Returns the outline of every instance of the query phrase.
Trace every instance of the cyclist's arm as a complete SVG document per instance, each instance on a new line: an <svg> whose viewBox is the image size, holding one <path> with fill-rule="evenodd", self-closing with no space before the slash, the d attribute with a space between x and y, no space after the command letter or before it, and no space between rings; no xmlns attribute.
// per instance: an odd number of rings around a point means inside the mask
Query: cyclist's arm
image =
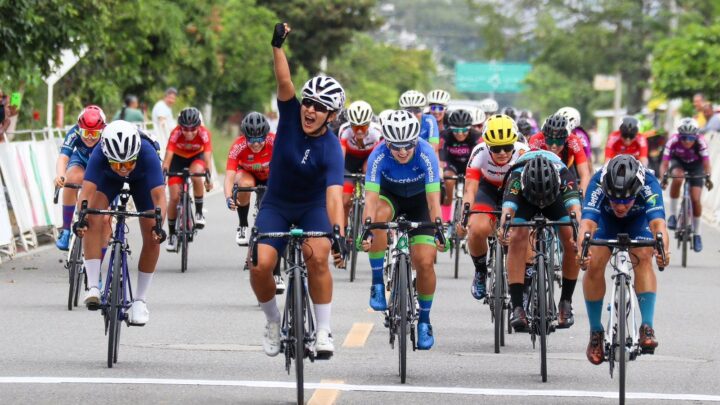
<svg viewBox="0 0 720 405"><path fill-rule="evenodd" d="M576 168L580 179L580 183L579 185L581 190L587 190L588 185L590 180L590 175L589 164L576 164Z"/></svg>
<svg viewBox="0 0 720 405"><path fill-rule="evenodd" d="M669 160L667 160L663 159L659 169L658 178L658 179L662 180L669 167Z"/></svg>
<svg viewBox="0 0 720 405"><path fill-rule="evenodd" d="M641 163L645 166L647 166L649 161L648 158L648 144L647 139L643 134L639 134L636 136L640 137L638 140L640 146L639 155L639 159Z"/></svg>
<svg viewBox="0 0 720 405"><path fill-rule="evenodd" d="M286 55L283 49L273 47L274 71L277 84L277 98L281 101L288 101L294 97L295 97L295 88L291 78L290 70Z"/></svg>
<svg viewBox="0 0 720 405"><path fill-rule="evenodd" d="M379 200L379 193L374 191L370 191L366 189L365 198L365 205L362 218L364 223L365 218L370 218L371 222L375 222L375 216Z"/></svg>
<svg viewBox="0 0 720 405"><path fill-rule="evenodd" d="M344 206L342 200L342 196L343 186L333 185L326 188L326 195L328 215L331 224L343 224L345 215L344 210ZM342 226L340 228L340 234L344 236L344 230Z"/></svg>
<svg viewBox="0 0 720 405"><path fill-rule="evenodd" d="M598 227L598 223L591 219L583 218L580 222L579 226L578 235L578 249L582 249L582 245L585 238L585 233L589 233L592 238Z"/></svg>
<svg viewBox="0 0 720 405"><path fill-rule="evenodd" d="M707 175L711 175L712 173L711 164L710 159L703 159L703 161L704 173Z"/></svg>
<svg viewBox="0 0 720 405"><path fill-rule="evenodd" d="M225 199L233 197L232 196L232 190L234 185L234 181L236 173L237 173L236 170L226 169L224 184L224 191Z"/></svg>
<svg viewBox="0 0 720 405"><path fill-rule="evenodd" d="M170 167L174 154L175 153L171 151L167 148L165 156L163 160L162 167L163 171L168 171Z"/></svg>
<svg viewBox="0 0 720 405"><path fill-rule="evenodd" d="M209 172L213 162L213 155L212 150L205 150L203 153L204 160L206 164L206 171L208 171Z"/></svg>
<svg viewBox="0 0 720 405"><path fill-rule="evenodd" d="M503 196L502 208L501 225L505 225L505 219L506 215L510 214L510 218L513 218L518 206L521 196L521 173L518 171L513 171L507 181Z"/></svg>
<svg viewBox="0 0 720 405"><path fill-rule="evenodd" d="M650 221L649 224L650 229L654 237L657 233L661 233L663 236L663 245L666 257L666 265L668 261L669 263L670 251L669 247L670 239L668 233L666 222L664 218L657 218Z"/></svg>
<svg viewBox="0 0 720 405"><path fill-rule="evenodd" d="M56 173L58 178L60 177L64 177L66 173L67 165L69 161L70 157L66 155L61 153L58 157L56 163ZM56 185L61 185L57 183L57 181L56 180Z"/></svg>
<svg viewBox="0 0 720 405"><path fill-rule="evenodd" d="M475 196L479 187L479 180L471 179L466 177L465 190L463 198L463 207L466 203L470 204L471 209L474 202Z"/></svg>

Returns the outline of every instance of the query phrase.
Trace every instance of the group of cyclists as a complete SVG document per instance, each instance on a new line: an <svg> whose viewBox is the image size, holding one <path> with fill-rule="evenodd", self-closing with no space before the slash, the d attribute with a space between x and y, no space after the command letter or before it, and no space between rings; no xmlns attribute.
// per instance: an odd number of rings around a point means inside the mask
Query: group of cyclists
<svg viewBox="0 0 720 405"><path fill-rule="evenodd" d="M365 173L365 202L362 218L375 222L389 221L401 216L411 221L426 222L447 218L458 175L466 180L462 202L489 214L471 216L467 224L451 223L465 240L475 270L470 292L477 301L487 296L488 238L494 236L508 248L507 269L511 308L510 324L517 331L528 331L528 320L523 302L532 265L530 230L520 227L501 233L506 221L525 222L540 214L550 220L580 219L578 239L567 226L557 230L562 249L562 287L558 308L558 329L574 325L573 296L580 269L587 269L582 285L590 324L590 338L586 355L594 365L603 362L603 327L600 320L605 292L605 270L611 251L593 246L585 259L577 252L587 231L595 238L612 238L622 231L634 239L650 239L661 233L668 253L667 228L673 229L682 179L673 179L670 192L670 211L667 223L662 194L664 173L711 174L708 147L694 119L684 119L666 146L659 176L647 169L647 142L639 132L637 119L627 116L608 139L604 166L596 172L591 162L590 143L577 109L564 106L538 126L530 113L509 107L501 110L494 99L482 100L479 108L448 110L451 97L447 91L437 89L425 94L412 89L399 96L397 109L374 113L372 106L361 99L350 104L336 135L331 127L345 107L345 91L334 77L314 76L303 85L298 99L283 44L291 30L287 24L276 24L272 44L279 116L276 134L271 132L267 117L252 111L241 122L240 135L229 150L223 189L227 208L238 213L236 243L245 247L249 241L250 192L233 193L233 187L265 186L254 225L260 233L286 232L293 226L309 231L330 232L339 225L338 240L309 239L302 245L308 272L308 286L317 325L315 351L328 357L334 352L331 324L333 282L328 260L342 268L346 246L368 252L372 274L369 304L375 311L387 311L384 272L387 231L373 230L367 238L347 242L345 232L354 183L344 174ZM212 158L212 137L196 107L181 110L163 157L152 137L133 124L119 119L108 123L101 108L91 105L82 110L77 123L67 134L57 162L56 185L82 183L80 195L68 187L63 191L63 224L57 247L67 251L77 201L87 200L89 208L106 209L127 182L138 211L160 208L168 223L167 251L176 250L175 220L181 178L164 175L188 169L192 173L205 173ZM281 347L281 316L275 296L280 279L273 273L286 245L281 239L258 240L257 259L250 267L250 283L266 319L263 346L266 355L277 356ZM448 250L432 230L418 229L410 232L411 259L415 270L419 309L417 349L428 350L435 344L430 314L436 288L435 260L438 251ZM130 324L143 325L150 319L146 299L166 232L156 232L152 219L140 219L143 244L138 264L138 282L129 316ZM656 288L652 248L637 248L636 287L642 320L640 346L654 349L658 344L653 327ZM88 226L73 228L83 238L84 260L89 290L84 302L89 306L99 303L98 279L111 224L100 216L90 216ZM712 187L710 180L690 180L697 252L702 249L700 230L700 196L703 186ZM197 228L204 227L203 196L213 185L199 177L192 177ZM658 266L667 266L670 257L655 256Z"/></svg>

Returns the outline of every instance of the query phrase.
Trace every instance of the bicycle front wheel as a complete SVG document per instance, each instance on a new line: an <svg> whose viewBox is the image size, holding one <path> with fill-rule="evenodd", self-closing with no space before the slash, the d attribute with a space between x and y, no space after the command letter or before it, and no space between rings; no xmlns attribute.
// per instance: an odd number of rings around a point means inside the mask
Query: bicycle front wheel
<svg viewBox="0 0 720 405"><path fill-rule="evenodd" d="M537 332L540 338L541 360L541 372L542 382L547 382L547 354L548 310L547 279L547 271L544 260L540 259L538 262L537 275L538 279L537 283L538 305L537 309L538 313L537 322Z"/></svg>
<svg viewBox="0 0 720 405"><path fill-rule="evenodd" d="M628 354L627 314L627 310L628 286L624 275L619 273L617 284L619 291L616 295L617 299L615 304L618 312L618 335L616 352L617 354L616 358L619 362L619 400L620 404L625 404L626 378L626 365Z"/></svg>
<svg viewBox="0 0 720 405"><path fill-rule="evenodd" d="M292 314L293 318L294 356L296 374L297 388L297 404L304 404L304 376L303 363L305 350L304 345L305 338L304 333L303 293L303 281L301 277L301 268L296 266L293 270L293 310Z"/></svg>
<svg viewBox="0 0 720 405"><path fill-rule="evenodd" d="M350 232L351 247L350 252L350 282L354 282L356 274L357 258L358 252L356 248L355 243L356 239L357 239L360 226L361 215L362 215L360 207L360 200L355 199L353 204L352 225Z"/></svg>
<svg viewBox="0 0 720 405"><path fill-rule="evenodd" d="M67 265L69 276L69 287L67 307L70 312L74 306L77 306L77 297L79 293L80 281L81 280L80 269L82 265L82 261L80 260L81 252L81 240L78 238L73 238L72 246Z"/></svg>
<svg viewBox="0 0 720 405"><path fill-rule="evenodd" d="M502 245L496 241L494 248L493 271L494 275L493 280L493 300L495 340L495 353L500 353L500 346L504 344L504 312L505 308L504 301L504 278L502 254Z"/></svg>
<svg viewBox="0 0 720 405"><path fill-rule="evenodd" d="M108 353L107 360L108 368L112 368L113 364L117 362L117 353L119 346L119 332L121 325L120 318L122 299L121 283L122 275L122 248L120 243L115 243L113 249L113 259L112 276L110 289L109 304L109 322L108 345Z"/></svg>
<svg viewBox="0 0 720 405"><path fill-rule="evenodd" d="M406 382L407 356L408 318L408 305L410 298L408 293L409 289L408 280L409 269L408 264L407 257L403 256L398 258L398 266L396 274L398 278L397 281L397 292L399 295L397 298L398 306L396 315L398 316L397 320L399 324L397 329L399 344L399 372L402 385Z"/></svg>

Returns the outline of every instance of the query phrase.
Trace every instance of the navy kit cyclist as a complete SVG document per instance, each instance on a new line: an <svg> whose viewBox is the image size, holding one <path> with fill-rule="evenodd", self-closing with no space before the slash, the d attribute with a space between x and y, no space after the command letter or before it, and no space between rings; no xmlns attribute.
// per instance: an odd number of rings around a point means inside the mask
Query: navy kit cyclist
<svg viewBox="0 0 720 405"><path fill-rule="evenodd" d="M56 164L56 172L55 185L61 188L65 183L82 184L89 157L93 150L100 140L100 134L106 124L106 118L102 109L94 105L87 105L78 116L77 124L69 130L61 147ZM56 244L58 249L67 251L69 247L71 224L77 201L77 190L71 188L63 189L62 228Z"/></svg>
<svg viewBox="0 0 720 405"><path fill-rule="evenodd" d="M302 101L296 98L287 58L281 47L291 28L287 24L279 23L275 26L272 41L275 77L277 82L278 109L280 114L270 166L270 174L265 195L256 220L259 233L286 232L294 225L306 231L332 232L333 225L341 225L344 221L342 194L344 175L342 150L339 141L328 125L343 107L345 100L344 90L336 80L330 77L316 76L307 81L302 88ZM333 283L328 263L331 244L328 239L308 239L302 246L308 271L309 294L314 305L317 328L315 351L327 357L334 352L330 324ZM285 241L278 239L266 239L258 242L258 263L251 268L251 285L267 320L263 345L265 353L270 356L278 355L280 348L280 326L281 316L276 303L276 286L273 273L278 257L285 247ZM336 266L342 263L342 255L335 253L334 260Z"/></svg>
<svg viewBox="0 0 720 405"><path fill-rule="evenodd" d="M117 120L107 125L102 133L101 147L94 150L89 160L80 198L88 200L88 209L106 209L119 193L124 183L129 183L130 193L138 211L148 211L160 207L164 213L166 205L165 184L162 170L156 147L150 140L143 136L135 125L127 121ZM129 322L136 325L144 325L149 319L146 298L154 273L160 251L159 245L165 238L164 231L159 234L154 233L155 220L150 218L139 218L143 242L138 262L137 289L133 291L134 301L129 312ZM87 218L88 228L77 228L79 236L84 236L83 245L88 286L89 290L84 302L88 305L98 305L100 301L100 292L98 286L101 262L101 248L103 244L102 229L105 222L102 216L92 215Z"/></svg>
<svg viewBox="0 0 720 405"><path fill-rule="evenodd" d="M526 153L518 159L507 180L502 207L502 222L499 230L502 243L509 243L507 262L509 290L511 297L512 313L510 323L517 331L527 331L528 322L523 302L526 260L529 243L529 229L524 227L518 228L510 228L507 239L502 239L506 213L511 215L513 222L523 222L532 220L535 215L540 214L552 221L566 221L570 219L569 213L575 213L576 217L580 217L580 202L575 177L555 154L549 151L535 150ZM558 311L558 328L568 328L573 325L572 297L576 284L579 271L579 267L574 257L570 254L564 254L562 262L562 288ZM568 227L560 227L558 233L564 252L575 252L572 230Z"/></svg>
<svg viewBox="0 0 720 405"><path fill-rule="evenodd" d="M578 246L582 246L584 235L587 231L596 239L616 239L619 232L628 233L631 239L654 239L654 235L661 233L664 239L665 263L659 254L656 258L658 266L663 267L668 266L670 257L669 242L661 187L655 176L646 170L638 160L627 154L622 154L613 158L599 171L592 178L585 198L579 233ZM579 263L583 268L588 267L583 282L585 300L590 326L590 340L586 353L588 360L595 365L600 364L604 358L604 330L601 320L605 290L605 268L611 256L611 250L601 246L591 246L586 261ZM631 248L635 278L635 288L642 319L640 330L640 346L644 349L654 349L658 344L653 327L654 310L656 297L657 281L652 266L653 247Z"/></svg>
<svg viewBox="0 0 720 405"><path fill-rule="evenodd" d="M363 218L370 218L371 222L389 221L400 215L411 221L426 222L441 216L439 171L439 163L431 146L427 141L419 138L420 122L408 111L395 111L382 121L382 127L385 143L380 144L369 157L366 178L366 197ZM436 242L433 230L423 229L410 232L410 250L412 263L417 272L417 284L419 307L418 337L417 348L423 350L429 349L435 344L429 317L436 285L434 262L438 248L445 249ZM377 311L383 311L387 309L383 276L384 254L387 243L387 232L377 230L372 232L372 239L362 241L363 250L369 251L372 279L370 306Z"/></svg>
<svg viewBox="0 0 720 405"><path fill-rule="evenodd" d="M464 175L472 150L478 142L479 138L477 134L470 131L470 127L472 123L472 116L467 110L456 110L451 112L447 120L448 124L448 128L441 133L442 145L440 152L440 161L445 163L444 172L444 176L449 176ZM445 192L445 198L444 205L450 205L453 198L455 185L455 180L447 180L444 182Z"/></svg>

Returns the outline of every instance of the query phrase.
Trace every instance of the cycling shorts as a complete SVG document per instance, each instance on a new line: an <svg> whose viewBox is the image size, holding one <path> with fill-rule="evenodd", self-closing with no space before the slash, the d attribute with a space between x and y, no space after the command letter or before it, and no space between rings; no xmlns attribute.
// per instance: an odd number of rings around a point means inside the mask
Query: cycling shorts
<svg viewBox="0 0 720 405"><path fill-rule="evenodd" d="M690 163L684 162L678 159L672 158L669 165L669 174L676 168L682 168L688 175L697 176L705 174L704 169L703 161L700 159ZM703 187L705 181L704 178L694 178L688 180L691 187Z"/></svg>
<svg viewBox="0 0 720 405"><path fill-rule="evenodd" d="M308 232L312 231L319 232L332 232L332 228L326 207L317 205L288 205L280 206L273 204L268 204L263 200L255 222L257 228L259 233L276 232L288 232L293 225L297 228ZM287 245L287 241L283 239L265 239L258 242L258 243L272 246L277 252L279 257Z"/></svg>
<svg viewBox="0 0 720 405"><path fill-rule="evenodd" d="M570 219L569 215L564 203L562 196L558 195L557 199L549 206L541 208L526 199L522 195L518 200L518 207L515 213L513 220L514 223L531 221L536 215L541 214L550 221L566 221Z"/></svg>
<svg viewBox="0 0 720 405"><path fill-rule="evenodd" d="M457 175L461 174L464 175L465 173L464 167L463 166L463 170L458 169L454 164L450 163L446 163L445 172L449 171L452 172L452 175Z"/></svg>
<svg viewBox="0 0 720 405"><path fill-rule="evenodd" d="M496 186L486 181L481 179L478 185L478 189L475 196L474 204L471 210L477 210L492 211L501 210L502 191ZM497 216L490 214L486 214L491 220L495 220Z"/></svg>
<svg viewBox="0 0 720 405"><path fill-rule="evenodd" d="M69 169L74 166L78 166L85 170L90 156L85 155L81 153L77 150L74 150L69 160L66 168Z"/></svg>
<svg viewBox="0 0 720 405"><path fill-rule="evenodd" d="M171 160L169 172L182 172L184 168L188 168L194 164L199 164L204 168L208 168L204 160L204 156L202 152L191 157L185 158L175 154ZM168 186L177 185L182 184L182 177L177 176L173 176L168 179Z"/></svg>
<svg viewBox="0 0 720 405"><path fill-rule="evenodd" d="M393 220L402 215L406 220L418 222L431 222L430 213L425 192L409 197L403 197L387 191L381 188L380 193L380 199L384 201L391 207ZM415 236L427 236L434 239L435 229L415 229L408 233L412 240Z"/></svg>
<svg viewBox="0 0 720 405"><path fill-rule="evenodd" d="M593 237L596 239L616 239L618 233L627 233L631 239L636 239L653 240L653 236L650 230L648 221L646 215L639 215L629 218L617 218L611 213L603 212L600 216L597 230Z"/></svg>
<svg viewBox="0 0 720 405"><path fill-rule="evenodd" d="M130 194L132 197L137 211L143 211L154 210L155 208L151 195L152 188L149 182L150 176L143 176L133 181L114 179L103 176L97 187L97 191L103 193L111 203L117 196L120 192L124 183L127 182L130 187ZM163 185L155 187L165 187Z"/></svg>

